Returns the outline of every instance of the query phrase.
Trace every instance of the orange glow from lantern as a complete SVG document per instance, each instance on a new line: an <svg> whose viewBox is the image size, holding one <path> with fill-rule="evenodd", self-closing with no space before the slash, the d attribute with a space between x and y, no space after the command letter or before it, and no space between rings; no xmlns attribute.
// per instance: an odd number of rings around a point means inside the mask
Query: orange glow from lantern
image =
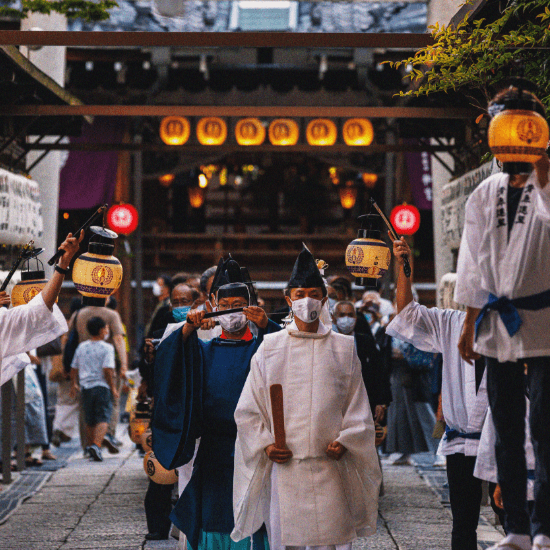
<svg viewBox="0 0 550 550"><path fill-rule="evenodd" d="M168 174L164 174L159 177L159 182L162 186L167 187L169 187L173 182L175 178L175 175L170 173L166 173Z"/></svg>
<svg viewBox="0 0 550 550"><path fill-rule="evenodd" d="M227 137L227 124L223 119L216 117L208 117L200 119L196 130L197 138L200 144L205 145L215 146L223 144Z"/></svg>
<svg viewBox="0 0 550 550"><path fill-rule="evenodd" d="M318 146L328 146L335 144L337 137L337 129L335 123L329 119L316 119L309 122L306 129L306 138L309 145Z"/></svg>
<svg viewBox="0 0 550 550"><path fill-rule="evenodd" d="M268 131L269 139L272 145L281 146L291 146L297 143L299 136L299 128L297 123L291 119L276 119L271 122Z"/></svg>
<svg viewBox="0 0 550 550"><path fill-rule="evenodd" d="M220 172L219 176L219 180L220 186L225 186L227 183L227 178L228 172L226 167L224 167Z"/></svg>
<svg viewBox="0 0 550 550"><path fill-rule="evenodd" d="M374 136L374 130L372 124L368 119L356 118L352 119L348 119L344 124L342 131L345 143L349 146L367 146L372 143Z"/></svg>
<svg viewBox="0 0 550 550"><path fill-rule="evenodd" d="M63 218L66 220L69 219L69 214L68 212L64 212L63 214Z"/></svg>
<svg viewBox="0 0 550 550"><path fill-rule="evenodd" d="M193 208L199 208L203 206L205 198L204 191L201 187L188 187L188 193L190 204Z"/></svg>
<svg viewBox="0 0 550 550"><path fill-rule="evenodd" d="M163 142L168 145L182 145L186 143L190 136L191 127L187 118L178 116L170 116L162 119L159 131L160 136Z"/></svg>
<svg viewBox="0 0 550 550"><path fill-rule="evenodd" d="M206 188L208 184L208 179L205 174L201 173L198 177L198 183L200 188Z"/></svg>
<svg viewBox="0 0 550 550"><path fill-rule="evenodd" d="M346 186L339 189L339 195L341 204L344 209L352 209L355 205L357 197L357 189L352 186L347 186L347 183Z"/></svg>
<svg viewBox="0 0 550 550"><path fill-rule="evenodd" d="M235 128L235 137L238 144L242 146L252 146L261 145L264 141L266 136L266 132L265 128L259 119L255 118L246 118L238 121Z"/></svg>
<svg viewBox="0 0 550 550"><path fill-rule="evenodd" d="M362 180L366 187L369 188L373 188L377 182L378 178L377 174L373 173L362 173Z"/></svg>

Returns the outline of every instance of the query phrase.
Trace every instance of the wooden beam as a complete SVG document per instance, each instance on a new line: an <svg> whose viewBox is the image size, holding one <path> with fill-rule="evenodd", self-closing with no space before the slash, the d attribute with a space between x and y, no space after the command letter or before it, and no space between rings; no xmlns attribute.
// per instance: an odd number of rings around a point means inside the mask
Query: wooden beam
<svg viewBox="0 0 550 550"><path fill-rule="evenodd" d="M334 117L351 118L355 117L378 118L466 119L474 118L480 113L476 110L470 108L438 107L369 107L347 106L213 106L158 105L1 105L0 110L0 116L72 116L159 117L174 115L186 116L265 117L277 117L281 116L298 117Z"/></svg>
<svg viewBox="0 0 550 550"><path fill-rule="evenodd" d="M282 32L143 32L131 31L113 32L99 31L95 32L85 31L13 31L5 30L0 32L0 45L58 46L79 47L195 47L203 48L222 47L234 47L313 48L384 48L417 49L433 43L431 36L425 33L304 33Z"/></svg>
<svg viewBox="0 0 550 550"><path fill-rule="evenodd" d="M275 146L267 143L259 146L241 146L229 143L217 146L194 145L170 146L159 143L144 143L140 144L132 143L40 143L34 144L30 143L25 146L26 151L39 150L91 151L91 152L112 150L123 151L165 151L178 152L182 154L211 153L227 154L236 152L255 153L276 152L283 153L292 152L315 153L350 153L373 154L389 152L413 152L417 151L438 152L448 152L454 150L455 146L412 144L372 144L368 146L350 146L343 144L336 144L332 146L313 146L306 144L297 144L293 146Z"/></svg>

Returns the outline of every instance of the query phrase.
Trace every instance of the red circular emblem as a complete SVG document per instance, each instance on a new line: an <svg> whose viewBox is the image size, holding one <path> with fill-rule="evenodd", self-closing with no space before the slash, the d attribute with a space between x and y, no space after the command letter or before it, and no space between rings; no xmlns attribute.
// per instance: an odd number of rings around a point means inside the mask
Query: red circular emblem
<svg viewBox="0 0 550 550"><path fill-rule="evenodd" d="M135 207L129 204L121 204L117 205L113 205L108 211L107 216L107 221L109 228L118 233L125 235L129 235L137 228L138 222L138 213Z"/></svg>
<svg viewBox="0 0 550 550"><path fill-rule="evenodd" d="M390 221L399 235L412 235L418 231L420 224L420 215L419 211L415 206L409 205L400 205L393 208L390 217Z"/></svg>

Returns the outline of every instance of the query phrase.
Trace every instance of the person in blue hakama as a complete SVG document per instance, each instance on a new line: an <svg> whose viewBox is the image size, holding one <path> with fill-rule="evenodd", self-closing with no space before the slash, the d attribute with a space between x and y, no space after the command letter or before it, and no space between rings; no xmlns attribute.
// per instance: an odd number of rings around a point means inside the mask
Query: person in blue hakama
<svg viewBox="0 0 550 550"><path fill-rule="evenodd" d="M266 334L280 330L279 326L268 319L263 309L251 305L248 286L239 281L220 286L216 298L218 310L223 310L244 307L243 313L232 313L218 317L222 330L222 336L208 341L199 340L196 333L197 328L211 328L212 321L204 320L205 311L194 310L189 312L186 325L163 340L157 351L155 360L154 415L152 423L153 437L153 449L158 460L165 468L172 469L190 462L195 454L196 440L200 438L191 478L172 512L171 520L186 536L191 550L247 550L250 546L250 539L236 543L229 538L234 526L232 502L233 486L234 451L237 429L233 416L250 368L250 361ZM258 328L258 337L253 336L247 322L252 321ZM263 535L253 542L263 547ZM236 279L227 270L225 280Z"/></svg>

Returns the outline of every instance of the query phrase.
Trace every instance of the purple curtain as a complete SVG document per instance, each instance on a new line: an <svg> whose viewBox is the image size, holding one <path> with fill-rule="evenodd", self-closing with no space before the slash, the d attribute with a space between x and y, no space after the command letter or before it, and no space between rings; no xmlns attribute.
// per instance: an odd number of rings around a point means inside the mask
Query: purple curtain
<svg viewBox="0 0 550 550"><path fill-rule="evenodd" d="M116 183L118 156L118 151L102 151L98 152L84 151L70 151L67 161L61 171L60 176L60 189L59 208L63 210L78 209L86 209L106 203L111 204ZM92 125L84 124L81 137L69 139L71 143L119 143L123 138L124 126L117 117L95 117Z"/></svg>
<svg viewBox="0 0 550 550"><path fill-rule="evenodd" d="M431 157L428 152L423 151L421 152L409 152L405 153L406 162L410 185L414 204L420 210L425 209L432 210L432 180ZM407 140L407 142L418 144L419 140Z"/></svg>

